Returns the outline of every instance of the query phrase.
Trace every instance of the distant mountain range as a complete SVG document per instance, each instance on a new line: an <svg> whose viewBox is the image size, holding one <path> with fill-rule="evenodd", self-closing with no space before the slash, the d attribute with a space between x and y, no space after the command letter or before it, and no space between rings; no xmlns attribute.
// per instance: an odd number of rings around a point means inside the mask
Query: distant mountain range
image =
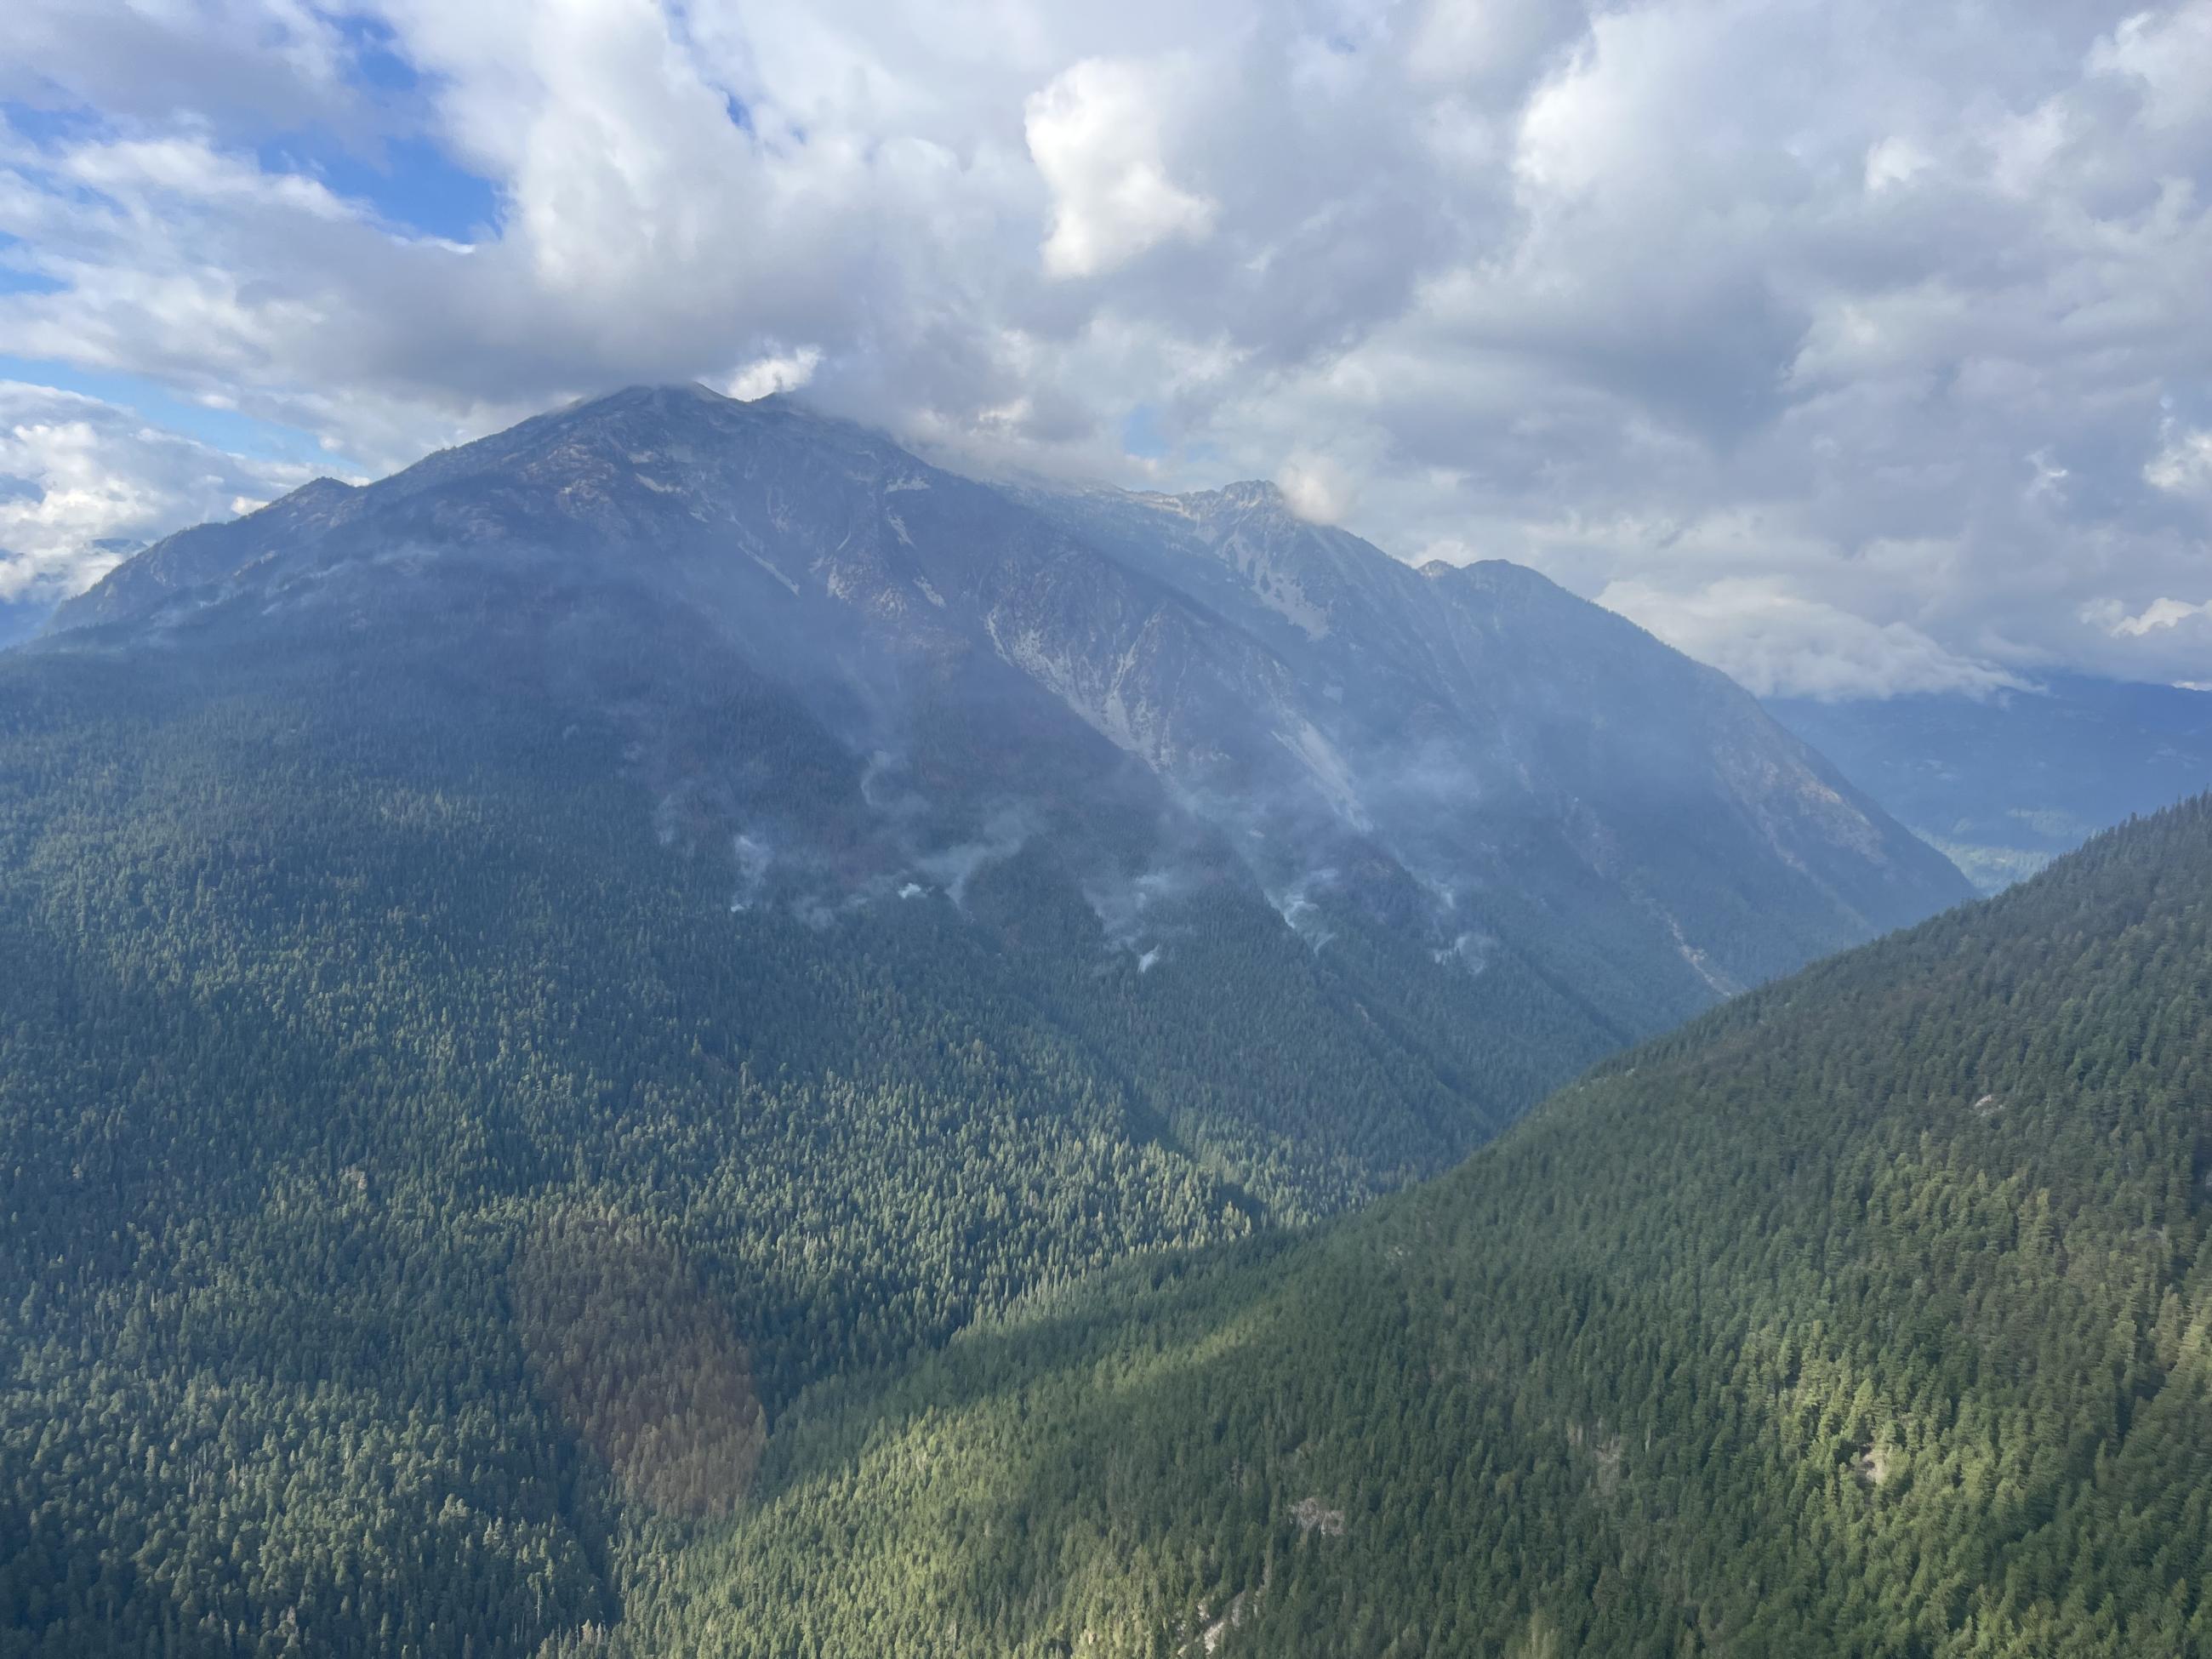
<svg viewBox="0 0 2212 1659"><path fill-rule="evenodd" d="M1922 693L1875 702L1827 702L1769 698L1767 708L1922 836L1941 848L1986 892L2022 878L2095 831L2212 787L2212 692L2064 674L2042 676L2036 690L1977 697Z"/></svg>

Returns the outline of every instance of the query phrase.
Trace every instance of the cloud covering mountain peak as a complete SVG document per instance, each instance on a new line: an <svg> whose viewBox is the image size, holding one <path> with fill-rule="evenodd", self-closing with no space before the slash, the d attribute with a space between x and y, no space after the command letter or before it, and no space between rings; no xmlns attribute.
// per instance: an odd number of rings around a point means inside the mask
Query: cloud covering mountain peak
<svg viewBox="0 0 2212 1659"><path fill-rule="evenodd" d="M1239 475L1276 478L1310 520L1352 525L1412 559L1512 556L1585 593L1648 593L1643 620L1784 687L1881 693L1927 684L1931 659L1965 680L2000 680L2054 661L2157 678L2194 674L2203 641L2185 628L2114 629L2160 600L2205 604L2206 492L2197 488L2212 337L2191 295L2212 251L2211 0L2181 0L2126 17L2082 6L1807 8L1775 0L1656 0L1599 10L1539 0L1054 8L1011 3L958 23L922 0L830 0L814 7L374 3L342 18L271 0L112 15L29 0L9 27L0 323L27 376L89 391L106 406L100 464L185 521L213 492L168 483L120 410L161 401L191 438L204 410L225 411L216 471L261 477L325 444L331 471L369 473L592 386L695 377L752 392L794 386L962 466L1185 489ZM17 472L51 491L67 455L43 437ZM33 556L82 581L98 568L6 542L14 586Z"/></svg>

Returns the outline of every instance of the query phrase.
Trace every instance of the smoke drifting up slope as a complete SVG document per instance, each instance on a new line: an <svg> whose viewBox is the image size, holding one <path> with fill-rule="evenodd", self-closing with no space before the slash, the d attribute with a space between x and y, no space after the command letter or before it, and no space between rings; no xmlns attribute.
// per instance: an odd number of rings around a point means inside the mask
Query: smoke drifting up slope
<svg viewBox="0 0 2212 1659"><path fill-rule="evenodd" d="M1002 492L933 469L879 437L776 398L747 405L686 387L634 390L541 417L360 490L317 484L246 520L174 537L124 567L62 615L52 648L114 642L164 623L221 633L298 610L303 629L430 608L492 629L551 626L629 678L638 766L724 848L773 847L788 902L818 915L915 883L966 890L962 849L999 846L1009 812L1110 868L1147 850L1099 831L1101 791L1150 838L1227 848L1253 891L1290 896L1321 940L1352 920L1402 934L1425 956L1477 933L1619 1036L1655 1030L1711 1000L1965 896L1966 884L1723 679L1531 573L1504 564L1414 571L1346 533L1304 522L1268 485L1181 498ZM818 730L811 812L792 817L778 757L724 752L670 715L671 702L700 710L734 680ZM747 904L764 881L739 849L732 887ZM896 808L876 785L882 755L902 769ZM605 678L585 695L623 708Z"/></svg>

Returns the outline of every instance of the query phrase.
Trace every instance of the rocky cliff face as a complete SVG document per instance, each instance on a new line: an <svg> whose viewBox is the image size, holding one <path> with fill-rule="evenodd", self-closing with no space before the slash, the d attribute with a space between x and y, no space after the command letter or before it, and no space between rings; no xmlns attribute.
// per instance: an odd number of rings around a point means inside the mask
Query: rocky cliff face
<svg viewBox="0 0 2212 1659"><path fill-rule="evenodd" d="M1728 680L1529 570L1502 562L1410 568L1344 531L1302 522L1273 486L1247 483L1186 496L1030 493L1028 501L1064 528L1174 586L1266 645L1289 670L1292 690L1278 729L1284 749L1304 763L1307 787L1437 892L1565 914L1610 890L1619 926L1714 991L1735 989L1845 941L1903 923L1965 895L1963 879Z"/></svg>

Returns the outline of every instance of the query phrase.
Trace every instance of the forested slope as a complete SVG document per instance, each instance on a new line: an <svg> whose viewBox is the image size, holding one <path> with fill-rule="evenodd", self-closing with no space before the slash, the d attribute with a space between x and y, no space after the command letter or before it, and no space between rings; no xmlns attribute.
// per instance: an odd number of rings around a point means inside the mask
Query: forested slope
<svg viewBox="0 0 2212 1659"><path fill-rule="evenodd" d="M1958 879L1726 684L1522 572L1456 576L1454 700L1317 683L1258 635L998 493L799 407L643 387L540 417L357 490L328 483L147 549L0 672L0 1653L527 1655L573 1644L727 1644L726 1595L752 1598L742 1639L775 1652L1031 1647L1085 1627L1063 1598L1153 1596L1114 1629L1171 1644L1191 1584L1159 1578L1131 1516L1202 1515L1180 1485L1121 1469L1110 1550L1051 1506L933 1528L940 1461L845 1489L835 1447L896 1445L906 1401L1002 1437L982 1477L1009 1495L1034 1468L1084 1468L1048 1411L1030 1448L1000 1384L1089 1388L1023 1321L1050 1305L1109 1352L1195 1295L1201 1332L1290 1234L1449 1168L1584 1066L1743 982L1951 897ZM1231 1486L1279 1526L1250 1453ZM1563 610L1579 620L1541 648L1522 623Z"/></svg>
<svg viewBox="0 0 2212 1659"><path fill-rule="evenodd" d="M1601 1067L1453 1174L1304 1245L1140 1273L969 1334L893 1389L823 1400L782 1430L747 1510L708 1535L641 1534L626 1553L629 1650L641 1653L1341 1654L2036 1656L2212 1653L2212 1270L2203 1224L2212 1123L2212 805L2203 799L2104 836L2009 895L1817 966Z"/></svg>
<svg viewBox="0 0 2212 1659"><path fill-rule="evenodd" d="M625 639L639 659L629 678L696 689L749 681L803 704L818 728L814 763L864 779L856 798L798 819L759 787L773 758L724 744L718 769L698 766L697 731L639 730L641 772L750 843L750 878L833 908L945 848L927 814L946 782L993 797L995 840L1036 829L1056 805L1121 821L1126 866L1103 902L1134 954L1170 943L1151 902L1232 866L1318 948L1360 917L1419 948L1390 978L1486 974L1484 994L1559 1003L1545 1018L1613 1044L1664 1030L1728 994L1972 896L1962 876L1774 723L1740 687L1529 570L1501 562L1414 571L1369 543L1304 523L1270 485L1194 498L1034 497L954 476L872 432L781 398L740 404L698 386L638 386L544 414L356 489L323 479L234 522L192 527L147 549L57 613L46 647L205 650L210 638L289 639L303 653L407 607L472 622L447 648L471 653L501 629L539 627L589 653ZM1149 782L1152 799L1101 800L1099 750ZM925 755L954 761L955 781L916 771ZM1194 831L1217 845L1194 864Z"/></svg>
<svg viewBox="0 0 2212 1659"><path fill-rule="evenodd" d="M525 629L446 652L437 618L405 611L299 650L287 640L0 662L0 1652L530 1654L550 1636L616 1619L610 1554L635 1514L713 1516L739 1503L761 1442L811 1385L902 1364L980 1315L1139 1252L1211 1245L1324 1214L1445 1161L1575 1059L1537 1010L1518 1049L1509 997L1468 1021L1450 988L1390 999L1393 942L1378 933L1328 966L1249 888L1184 896L1171 960L1148 971L1109 942L1053 837L976 863L960 887L823 915L731 902L730 860L654 834L656 800L623 757L637 721L605 713L613 668ZM723 681L706 710L660 710L682 742L720 742L769 769L780 800L852 787L799 710Z"/></svg>

